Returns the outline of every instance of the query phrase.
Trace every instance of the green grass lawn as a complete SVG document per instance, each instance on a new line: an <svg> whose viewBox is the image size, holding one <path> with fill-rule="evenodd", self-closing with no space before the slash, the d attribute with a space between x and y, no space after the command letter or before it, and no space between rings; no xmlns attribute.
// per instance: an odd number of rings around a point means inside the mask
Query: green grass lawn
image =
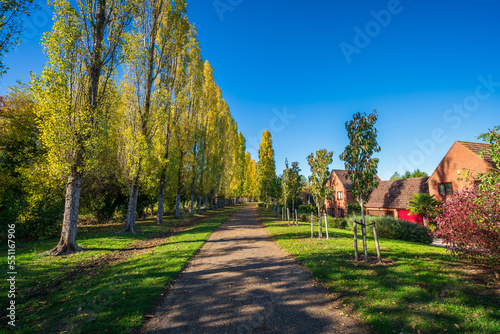
<svg viewBox="0 0 500 334"><path fill-rule="evenodd" d="M115 234L120 228L119 224L102 227L87 227L78 239L78 244L87 251L67 256L57 257L47 256L47 251L57 244L57 240L50 240L20 244L16 245L16 262L17 274L16 288L19 295L16 297L17 313L16 332L23 333L43 332L48 333L122 333L127 332L141 325L146 314L151 311L161 298L166 286L185 266L214 230L243 206L237 206L224 209L176 234L165 238L158 237L184 221L168 220L164 226L155 225L154 220L138 221L137 228L142 233L132 234ZM5 311L7 299L2 300L2 327L7 328ZM124 252L119 250L132 246L139 249ZM6 255L1 264L6 267Z"/></svg>
<svg viewBox="0 0 500 334"><path fill-rule="evenodd" d="M458 259L449 255L445 249L409 242L386 239L379 239L384 264L354 262L353 236L351 232L338 229L330 229L330 240L311 239L310 223L300 223L300 226L291 226L272 216L272 212L259 207L259 214L264 225L282 248L286 250L301 262L316 277L342 300L345 308L343 312L368 323L378 333L500 333L500 299L498 282L491 286L493 279L489 276L482 276L483 268ZM368 247L370 255L375 256L375 248L373 238L368 238ZM358 239L358 247L362 255L362 245ZM317 236L317 225L315 231Z"/></svg>

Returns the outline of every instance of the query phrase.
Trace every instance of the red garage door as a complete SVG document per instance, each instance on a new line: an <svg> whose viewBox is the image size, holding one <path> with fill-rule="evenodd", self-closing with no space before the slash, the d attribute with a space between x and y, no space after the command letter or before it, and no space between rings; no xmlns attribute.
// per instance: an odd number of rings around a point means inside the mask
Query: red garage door
<svg viewBox="0 0 500 334"><path fill-rule="evenodd" d="M418 215L410 214L410 210L398 210L399 217L400 219L416 223L423 223L423 217L420 215Z"/></svg>

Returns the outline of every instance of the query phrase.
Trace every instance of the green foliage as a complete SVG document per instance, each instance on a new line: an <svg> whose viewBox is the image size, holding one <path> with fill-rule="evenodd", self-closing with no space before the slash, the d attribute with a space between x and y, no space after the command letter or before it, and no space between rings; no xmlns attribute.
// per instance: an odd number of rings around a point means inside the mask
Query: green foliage
<svg viewBox="0 0 500 334"><path fill-rule="evenodd" d="M347 222L345 218L339 218L335 217L327 216L327 220L330 227L335 228L342 229L346 229L347 227Z"/></svg>
<svg viewBox="0 0 500 334"><path fill-rule="evenodd" d="M448 255L446 249L399 240L381 239L381 245L384 250L383 264L377 265L371 262L353 262L352 232L332 229L329 240L310 239L310 222L292 226L279 223L280 218L272 217L271 213L260 210L261 221L280 246L292 255L314 275L318 280L335 294L349 297L343 299L343 311L346 315L362 319L377 333L500 333L500 316L496 286L492 281L492 276L484 275L484 268L480 267L476 271L469 261L462 261Z"/></svg>
<svg viewBox="0 0 500 334"><path fill-rule="evenodd" d="M151 220L138 223L142 233L130 235L119 235L115 233L118 223L107 226L82 226L79 243L89 250L66 257L54 257L46 255L55 240L24 243L16 243L16 261L22 265L18 265L18 275L23 278L16 282L16 288L24 292L15 297L21 306L34 310L16 321L16 327L19 333L47 332L47 333L67 331L67 321L71 323L72 333L128 333L136 330L144 322L144 315L151 309L152 301L160 299L165 288L189 262L213 231L240 208L231 208L201 221L192 226L186 226L186 220L178 222L169 219L169 223L161 226ZM155 247L149 244L138 252L133 252L131 245L143 244L146 239L166 237L165 242ZM173 233L173 227L184 225L180 233ZM117 257L120 261L105 261L110 257ZM5 330L8 326L5 321L0 327ZM118 252L124 248L128 248L128 252ZM61 303L67 304L68 307L61 307Z"/></svg>
<svg viewBox="0 0 500 334"><path fill-rule="evenodd" d="M402 240L426 244L430 244L433 240L432 233L429 228L413 223L399 219L397 220L391 217L377 216L365 216L366 226L375 223L377 229L378 237L398 240ZM362 216L351 216L345 219L347 223L347 227L349 230L353 230L353 222L357 221L359 224L362 220ZM367 227L367 235L373 236L373 230Z"/></svg>
<svg viewBox="0 0 500 334"><path fill-rule="evenodd" d="M311 192L315 200L318 210L318 214L322 211L326 200L330 198L333 193L334 193L335 189L326 186L326 181L330 175L328 165L332 163L333 150L329 152L325 149L321 149L316 152L316 156L314 156L312 152L307 158L311 169L311 175L309 178L311 185Z"/></svg>
<svg viewBox="0 0 500 334"><path fill-rule="evenodd" d="M483 158L487 153L490 157L494 164L493 168L492 168L486 173L481 173L477 176L481 179L480 190L495 189L500 182L500 126L497 126L485 133L482 133L477 139L481 139L490 144L489 148L479 153Z"/></svg>
<svg viewBox="0 0 500 334"><path fill-rule="evenodd" d="M361 207L359 203L357 202L353 203L347 203L347 213L349 216L353 215L357 215L361 214Z"/></svg>
<svg viewBox="0 0 500 334"><path fill-rule="evenodd" d="M262 136L262 140L259 146L258 179L257 177L258 196L260 201L269 202L276 194L276 189L272 189L277 186L276 179L276 174L274 154L272 143L271 133L267 130L265 130Z"/></svg>
<svg viewBox="0 0 500 334"><path fill-rule="evenodd" d="M286 158L285 165L286 167L281 178L283 203L288 207L294 207L296 199L300 193L302 186L302 181L300 173L299 162L292 162L292 166L290 169Z"/></svg>
<svg viewBox="0 0 500 334"><path fill-rule="evenodd" d="M7 69L2 61L10 50L19 44L21 33L25 30L23 22L25 16L29 16L31 11L38 8L38 6L33 4L33 0L2 0L0 7L0 79Z"/></svg>
<svg viewBox="0 0 500 334"><path fill-rule="evenodd" d="M393 176L391 176L390 180L407 179L411 178L428 177L429 175L425 172L419 171L421 170L417 169L413 172L407 171L402 175L401 175L397 172L394 173Z"/></svg>
<svg viewBox="0 0 500 334"><path fill-rule="evenodd" d="M416 193L411 196L413 197L408 204L410 208L410 214L421 215L426 218L428 217L430 213L439 203L438 201L434 199L434 195L431 195L427 193Z"/></svg>
<svg viewBox="0 0 500 334"><path fill-rule="evenodd" d="M359 202L366 203L369 197L370 191L378 186L378 179L375 177L377 173L379 159L371 157L375 152L379 152L380 148L377 143L377 129L374 127L378 117L375 109L370 115L358 113L353 116L353 120L346 122L345 126L347 131L350 142L345 148L344 152L340 155L340 159L345 162L345 167L348 172L347 177L352 181L351 190L352 194Z"/></svg>
<svg viewBox="0 0 500 334"><path fill-rule="evenodd" d="M313 204L309 203L307 204L302 204L298 206L298 212L303 212L308 214L313 213L317 213L317 209L316 208Z"/></svg>
<svg viewBox="0 0 500 334"><path fill-rule="evenodd" d="M40 134L35 122L34 103L31 95L26 86L22 85L11 88L5 98L0 99L0 230L0 239L2 240L6 237L7 224L16 223L16 238L23 240L32 240L43 239L57 235L58 231L56 227L60 222L64 205L64 196L61 192L62 183L49 177L47 166L44 156L45 152L39 141Z"/></svg>

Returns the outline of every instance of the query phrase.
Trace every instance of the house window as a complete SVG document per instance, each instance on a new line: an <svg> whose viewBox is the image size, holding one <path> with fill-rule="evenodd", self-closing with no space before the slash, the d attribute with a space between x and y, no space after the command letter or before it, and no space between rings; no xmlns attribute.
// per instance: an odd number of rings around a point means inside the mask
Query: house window
<svg viewBox="0 0 500 334"><path fill-rule="evenodd" d="M338 200L342 200L343 198L343 192L339 192L341 191L337 192L337 198Z"/></svg>
<svg viewBox="0 0 500 334"><path fill-rule="evenodd" d="M338 214L339 218L344 218L344 210L342 209L338 209Z"/></svg>
<svg viewBox="0 0 500 334"><path fill-rule="evenodd" d="M331 208L327 210L329 211L328 212L329 216L330 216L334 217L335 215L335 210Z"/></svg>
<svg viewBox="0 0 500 334"><path fill-rule="evenodd" d="M452 195L453 194L453 190L452 183L441 183L438 185L439 189L439 194L442 196L448 195Z"/></svg>

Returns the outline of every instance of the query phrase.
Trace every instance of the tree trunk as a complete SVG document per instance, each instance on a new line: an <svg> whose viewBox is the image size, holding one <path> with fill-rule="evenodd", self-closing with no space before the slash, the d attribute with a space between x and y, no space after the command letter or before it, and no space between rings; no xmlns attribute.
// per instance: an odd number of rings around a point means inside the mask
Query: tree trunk
<svg viewBox="0 0 500 334"><path fill-rule="evenodd" d="M295 214L296 222L296 226L298 226L299 225L298 220L298 213L296 208L295 210Z"/></svg>
<svg viewBox="0 0 500 334"><path fill-rule="evenodd" d="M362 235L363 245L364 257L366 261L368 258L367 246L366 237L366 226L364 208L364 204L362 201L361 205L362 217Z"/></svg>
<svg viewBox="0 0 500 334"><path fill-rule="evenodd" d="M136 233L135 228L136 215L138 195L139 188L138 181L138 176L132 183L130 189L129 201L127 215L125 225L120 233Z"/></svg>
<svg viewBox="0 0 500 334"><path fill-rule="evenodd" d="M287 220L289 226L290 224L290 211L288 207L287 207L286 211L287 215Z"/></svg>
<svg viewBox="0 0 500 334"><path fill-rule="evenodd" d="M190 207L190 216L193 216L194 214L194 196L193 192L191 192Z"/></svg>
<svg viewBox="0 0 500 334"><path fill-rule="evenodd" d="M329 237L328 224L327 218L327 216L325 213L324 218L325 222L326 234L326 238L328 241Z"/></svg>
<svg viewBox="0 0 500 334"><path fill-rule="evenodd" d="M373 225L373 230L375 242L377 253L377 257L379 264L381 261L381 256L379 244L378 239L376 227L375 222Z"/></svg>
<svg viewBox="0 0 500 334"><path fill-rule="evenodd" d="M208 197L209 196L205 195L205 206L204 211L207 212L208 201Z"/></svg>
<svg viewBox="0 0 500 334"><path fill-rule="evenodd" d="M210 199L210 210L213 210L213 196L211 196Z"/></svg>
<svg viewBox="0 0 500 334"><path fill-rule="evenodd" d="M203 196L199 195L198 204L197 213L200 214L201 214L202 201L202 197Z"/></svg>
<svg viewBox="0 0 500 334"><path fill-rule="evenodd" d="M180 190L178 190L176 194L176 199L175 208L174 219L180 219Z"/></svg>
<svg viewBox="0 0 500 334"><path fill-rule="evenodd" d="M314 224L313 213L311 213L311 238L315 237L314 236Z"/></svg>
<svg viewBox="0 0 500 334"><path fill-rule="evenodd" d="M353 224L354 238L354 254L355 260L357 263L358 259L358 252L357 235L357 223L355 220Z"/></svg>
<svg viewBox="0 0 500 334"><path fill-rule="evenodd" d="M165 183L166 175L165 177L166 171L165 174L162 170L162 174L160 177L159 191L158 200L158 209L156 221L157 224L163 224L164 206L164 201Z"/></svg>
<svg viewBox="0 0 500 334"><path fill-rule="evenodd" d="M73 172L68 178L66 189L65 205L63 221L60 241L56 247L50 251L52 255L64 255L82 251L82 249L76 243L77 228L79 207L79 202L82 184L83 173L79 172Z"/></svg>
<svg viewBox="0 0 500 334"><path fill-rule="evenodd" d="M322 228L321 215L319 207L318 210L318 227L319 233L318 238L321 239L322 237Z"/></svg>

